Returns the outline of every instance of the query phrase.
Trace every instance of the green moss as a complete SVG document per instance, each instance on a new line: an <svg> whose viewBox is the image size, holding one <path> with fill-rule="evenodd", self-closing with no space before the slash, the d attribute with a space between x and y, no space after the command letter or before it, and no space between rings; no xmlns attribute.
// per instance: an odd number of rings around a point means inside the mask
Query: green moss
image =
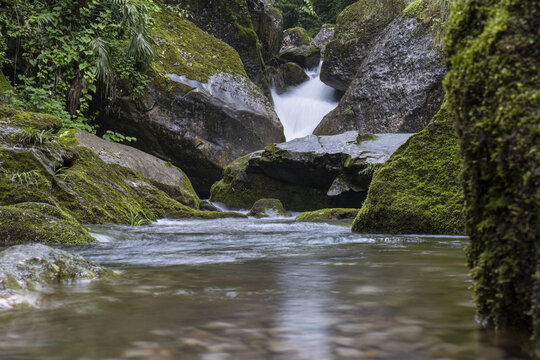
<svg viewBox="0 0 540 360"><path fill-rule="evenodd" d="M441 234L464 234L464 224L461 217L463 202L461 187L458 178L460 170L458 143L451 119L444 105L428 127L412 137L394 153L384 165L374 173L367 197L352 227L353 231L373 233L418 233Z"/></svg>
<svg viewBox="0 0 540 360"><path fill-rule="evenodd" d="M157 18L155 29L158 47L157 51L158 57L154 65L155 70L162 74L174 73L201 82L206 82L210 76L218 73L225 72L236 74L247 77L238 53L230 46L206 33L190 22L178 16L170 14L160 14Z"/></svg>
<svg viewBox="0 0 540 360"><path fill-rule="evenodd" d="M310 45L311 41L313 40L309 35L305 29L301 27L294 27L296 28L291 28L284 30L284 37L291 36L300 41L301 42L296 45Z"/></svg>
<svg viewBox="0 0 540 360"><path fill-rule="evenodd" d="M358 134L358 135L356 139L356 144L359 145L363 142L366 141L372 141L376 139L377 137L376 135L368 133L364 133L366 134Z"/></svg>
<svg viewBox="0 0 540 360"><path fill-rule="evenodd" d="M416 18L421 12L425 7L425 5L424 0L416 0L408 5L403 11L402 13L404 18Z"/></svg>
<svg viewBox="0 0 540 360"><path fill-rule="evenodd" d="M6 92L13 90L13 89L9 81L2 72L1 70L0 73L0 101Z"/></svg>
<svg viewBox="0 0 540 360"><path fill-rule="evenodd" d="M59 129L63 124L59 118L52 115L26 112L6 107L0 107L0 124L4 123L10 126L26 128L27 127L39 130Z"/></svg>
<svg viewBox="0 0 540 360"><path fill-rule="evenodd" d="M96 240L71 216L65 212L48 204L36 203L25 203L12 206L0 206L0 244L4 246L18 244L33 242L37 242L51 244L63 244L67 245L80 244L85 244Z"/></svg>
<svg viewBox="0 0 540 360"><path fill-rule="evenodd" d="M368 40L378 33L383 30L385 26L391 22L405 7L403 0L361 0L345 8L340 14L337 19L336 25L337 25L334 39L341 40L357 39L360 40Z"/></svg>
<svg viewBox="0 0 540 360"><path fill-rule="evenodd" d="M296 220L307 221L324 221L339 220L348 219L353 220L357 215L360 209L346 208L326 208L328 209L323 209L301 213L302 214L297 215Z"/></svg>
<svg viewBox="0 0 540 360"><path fill-rule="evenodd" d="M468 252L468 262L474 283L474 291L478 312L487 325L500 329L524 330L536 337L540 328L540 281L536 275L540 269L540 154L540 53L540 3L536 0L466 0L456 2L450 18L445 45L448 52L450 69L444 83L452 115L456 118L463 161L463 175L466 223L471 242Z"/></svg>

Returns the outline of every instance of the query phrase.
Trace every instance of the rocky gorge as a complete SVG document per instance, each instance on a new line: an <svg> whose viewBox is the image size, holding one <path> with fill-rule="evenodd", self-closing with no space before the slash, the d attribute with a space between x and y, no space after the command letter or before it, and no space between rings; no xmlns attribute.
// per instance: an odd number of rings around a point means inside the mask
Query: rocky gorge
<svg viewBox="0 0 540 360"><path fill-rule="evenodd" d="M458 5L432 0L365 0L345 2L333 24L325 24L313 38L300 26L284 30L290 11L288 1L246 0L208 1L182 0L133 5L137 12L106 12L104 16L118 16L122 36L136 35L119 59L98 35L87 43L90 65L81 60L69 70L56 71L54 87L44 86L42 57L27 33L1 29L0 53L0 245L5 248L0 254L0 310L45 304L43 295L64 284L94 282L100 287L111 281L118 284L123 276L101 266L124 267L143 292L152 285L134 268L174 267L185 276L186 287L172 291L171 279L161 285L168 292L156 302L169 309L169 296L192 296L207 307L212 301L212 285L204 286L191 271L205 272L211 281L223 270L236 271L229 263L255 270L259 264L281 281L259 274L269 288L287 293L305 282L310 297L318 286L296 277L302 270L318 281L340 281L327 265L361 267L358 261L343 254L355 244L399 243L404 236L409 253L417 240L424 251L446 254L440 242L421 234L443 236L445 244L464 243L466 234L472 236L468 255L478 309L488 325L500 330L516 325L529 331L537 328L535 262L520 262L520 271L501 268L502 280L481 272L497 267L497 259L511 259L515 253L535 253L538 217L537 164L537 75L538 58L530 53L538 32L514 29L534 27L538 6L527 0L529 25L515 20L515 8L482 0L457 0ZM239 317L210 329L196 325L176 331L188 339L170 351L171 357L185 347L194 358L244 356L300 356L406 358L408 353L425 357L470 355L470 348L437 351L438 339L417 341L431 345L412 349L406 338L365 313L374 324L367 330L342 330L337 341L324 337L315 353L307 350L320 329L350 329L359 324L330 323L327 304L313 304L317 330L299 325L297 331L309 333L308 341L284 330L286 340L265 340L264 345L220 347L213 343L243 329ZM479 89L470 89L458 71L482 72L469 63L466 52L503 53L519 71L521 58L528 64L515 85L526 88L524 99L513 92L502 97L532 111L506 111L529 140L513 144L504 132L487 123L496 87L489 80L483 85L488 91L473 104L464 99ZM499 202L489 189L498 177L486 169L476 172L475 164L490 158L489 146L514 159L508 166L498 162L497 170L512 175L528 195L498 188L507 197ZM227 281L230 289L220 296L221 302L236 301L264 290ZM518 221L525 230L497 232L492 219L503 225L502 215L510 208L525 216ZM363 286L343 291L360 296L368 305L376 294L389 292L365 282ZM474 21L474 8L494 6L498 13L483 12L478 16L503 26L484 29ZM497 30L505 40L516 37L521 56L482 33ZM395 326L417 326L414 331L422 335L430 320L391 318ZM36 95L64 90L66 111ZM490 305L500 294L519 304L519 311ZM151 60L146 60L130 47L151 39ZM400 345L372 347L378 330ZM502 247L485 238L485 231L496 233L498 238L514 237ZM467 25L477 33L478 48L459 30ZM304 15L321 8L318 1L302 1ZM345 319L351 305L340 300L339 317ZM305 269L300 257L305 250L315 269ZM289 284L278 275L289 270L295 275ZM493 60L494 71L515 80ZM27 22L52 23L30 14ZM386 263L386 252L376 252L377 262ZM146 22L143 30L136 22L141 13ZM497 146L485 139L497 133ZM488 130L473 130L475 120ZM81 75L91 65L95 75ZM484 39L493 47L482 52ZM519 314L515 324L507 314ZM278 271L266 264L276 260ZM94 261L69 254L71 250ZM423 272L439 265L430 262ZM289 249L296 259L287 260ZM344 236L343 224L351 229ZM452 274L462 273L451 265Z"/></svg>

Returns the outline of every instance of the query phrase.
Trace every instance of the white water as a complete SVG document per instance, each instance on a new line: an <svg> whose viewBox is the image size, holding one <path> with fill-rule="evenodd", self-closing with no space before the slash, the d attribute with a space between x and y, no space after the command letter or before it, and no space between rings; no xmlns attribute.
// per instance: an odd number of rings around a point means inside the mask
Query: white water
<svg viewBox="0 0 540 360"><path fill-rule="evenodd" d="M289 88L285 93L279 94L272 88L272 94L275 110L283 125L285 136L287 141L312 134L317 125L319 124L323 117L337 106L338 102L335 97L335 90L322 82L319 77L322 63L317 68L305 71L310 78L305 82L297 86Z"/></svg>

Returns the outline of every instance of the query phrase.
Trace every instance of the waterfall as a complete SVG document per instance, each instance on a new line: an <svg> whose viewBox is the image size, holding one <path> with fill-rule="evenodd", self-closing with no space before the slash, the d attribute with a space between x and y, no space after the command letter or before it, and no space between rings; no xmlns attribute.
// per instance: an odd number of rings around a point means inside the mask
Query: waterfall
<svg viewBox="0 0 540 360"><path fill-rule="evenodd" d="M335 90L322 82L319 77L321 69L322 62L318 67L310 70L305 70L309 77L307 81L297 86L289 88L285 93L279 94L272 88L272 94L275 110L280 119L284 129L286 140L289 141L293 139L310 135L325 115L335 108L338 104L335 94Z"/></svg>

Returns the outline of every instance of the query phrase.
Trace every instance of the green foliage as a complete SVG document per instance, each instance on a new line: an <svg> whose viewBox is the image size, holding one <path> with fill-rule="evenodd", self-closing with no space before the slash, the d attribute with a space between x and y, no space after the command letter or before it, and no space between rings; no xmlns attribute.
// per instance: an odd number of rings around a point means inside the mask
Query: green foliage
<svg viewBox="0 0 540 360"><path fill-rule="evenodd" d="M29 144L42 144L47 141L50 141L54 139L54 129L50 129L46 130L44 129L40 130L30 127L26 127L22 129L20 138L21 142Z"/></svg>
<svg viewBox="0 0 540 360"><path fill-rule="evenodd" d="M110 130L107 130L105 134L101 137L104 139L111 142L123 143L126 142L132 142L136 141L136 138L134 137L125 136L117 132L114 132Z"/></svg>
<svg viewBox="0 0 540 360"><path fill-rule="evenodd" d="M13 0L0 16L0 66L3 61L2 45L6 40L15 45L15 51L8 67L8 74L14 83L15 91L10 98L12 107L58 115L63 121L65 127L92 130L91 125L94 112L91 108L92 101L114 96L126 87L135 96L140 96L147 81L144 71L153 57L153 40L151 36L152 14L157 8L152 0L89 0L84 2L72 0Z"/></svg>
<svg viewBox="0 0 540 360"><path fill-rule="evenodd" d="M280 10L283 14L285 28L302 27L306 29L310 36L315 36L323 24L328 23L335 23L338 15L345 7L355 2L355 0L312 0L308 2L301 0L277 0L274 6Z"/></svg>
<svg viewBox="0 0 540 360"><path fill-rule="evenodd" d="M474 283L474 291L478 312L486 324L500 330L524 330L538 338L540 327L540 254L539 250L540 228L540 56L540 3L536 0L463 0L456 2L452 10L444 45L448 52L450 69L444 83L451 111L456 120L463 162L462 181L464 185L466 225L471 242L468 251L468 262Z"/></svg>
<svg viewBox="0 0 540 360"><path fill-rule="evenodd" d="M12 183L24 185L29 186L37 184L37 178L39 177L39 173L35 168L34 170L24 171L17 170L10 172L6 172L5 175L8 179Z"/></svg>

